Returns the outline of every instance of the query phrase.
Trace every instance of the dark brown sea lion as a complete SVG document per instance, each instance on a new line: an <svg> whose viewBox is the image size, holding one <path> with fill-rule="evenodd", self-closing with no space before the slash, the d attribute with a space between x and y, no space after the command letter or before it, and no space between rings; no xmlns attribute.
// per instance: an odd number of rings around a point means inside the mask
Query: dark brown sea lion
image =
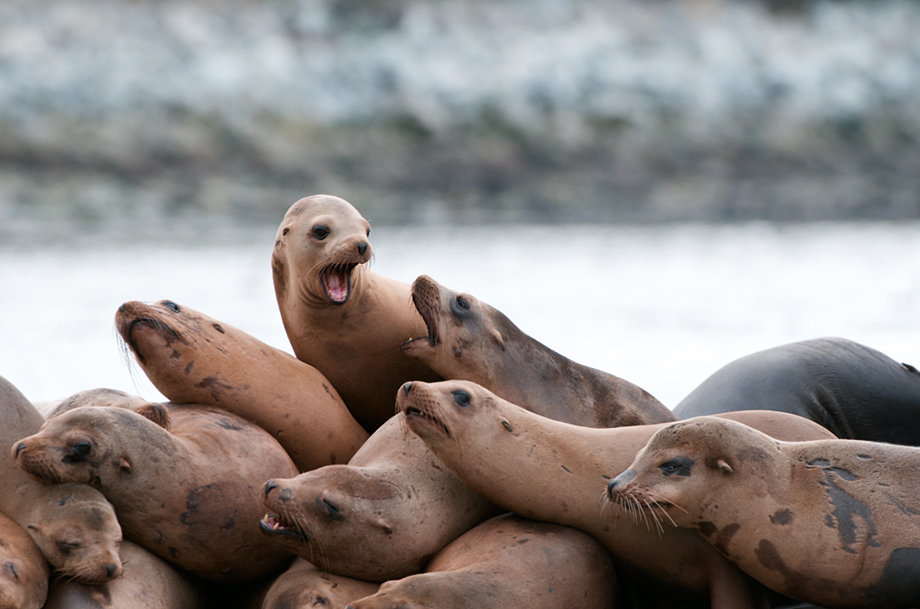
<svg viewBox="0 0 920 609"><path fill-rule="evenodd" d="M402 353L400 346L405 340L424 332L424 324L411 304L408 285L372 272L366 267L372 252L368 239L370 225L351 204L335 196L316 195L299 200L288 210L277 232L272 261L275 292L285 329L297 358L317 368L331 381L358 422L371 433L393 415L393 396L402 383L409 380L439 380L438 376L422 363Z"/></svg>
<svg viewBox="0 0 920 609"><path fill-rule="evenodd" d="M65 576L89 583L101 583L120 576L123 568L117 552L122 540L122 532L112 506L99 491L85 484L66 484L50 487L34 480L19 468L5 450L0 452L0 511L14 521L29 534L50 564ZM9 382L0 377L0 446L11 446L22 438L37 432L45 420L25 397Z"/></svg>
<svg viewBox="0 0 920 609"><path fill-rule="evenodd" d="M920 459L920 448L845 439L784 443L740 423L712 417L701 417L666 426L653 436L628 468L608 483L608 496L624 508L680 526L695 529L745 572L772 589L793 598L830 607L905 609L920 606L920 495L916 482Z"/></svg>
<svg viewBox="0 0 920 609"><path fill-rule="evenodd" d="M446 381L434 384L406 383L396 399L410 429L417 434L448 469L475 491L504 508L528 518L571 526L597 538L610 551L619 576L626 576L654 590L656 607L678 600L687 607L707 603L714 609L753 607L758 586L703 539L690 530L671 527L655 528L651 522L635 522L627 510L603 501L609 474L627 466L656 430L664 424L597 429L568 424L539 416L496 396L480 386L466 381ZM803 418L784 413L755 413L766 430L789 439L833 437L825 428ZM734 413L741 419L748 413Z"/></svg>
<svg viewBox="0 0 920 609"><path fill-rule="evenodd" d="M351 603L347 609L503 609L511 607L534 609L556 609L562 607L577 607L581 609L609 609L615 606L616 576L609 557L601 544L591 537L572 528L524 519L507 513L482 523L455 540L436 555L423 573L384 583L376 594Z"/></svg>
<svg viewBox="0 0 920 609"><path fill-rule="evenodd" d="M48 594L49 569L48 564L39 548L25 530L0 512L0 609L41 609Z"/></svg>
<svg viewBox="0 0 920 609"><path fill-rule="evenodd" d="M393 417L372 435L347 465L328 466L304 473L292 479L272 479L264 487L264 504L269 512L262 521L263 530L285 548L312 562L325 571L359 579L379 582L420 572L431 558L452 540L495 513L495 507L461 483L431 454L421 440L406 430L400 417Z"/></svg>
<svg viewBox="0 0 920 609"><path fill-rule="evenodd" d="M99 585L87 585L65 578L57 578L52 585L44 609L203 609L210 606L207 594L201 583L194 580L186 574L133 542L126 540L121 545L120 553L124 567L124 572L121 578Z"/></svg>
<svg viewBox="0 0 920 609"><path fill-rule="evenodd" d="M237 583L282 570L292 557L264 540L257 524L262 513L260 487L265 480L278 475L296 476L297 470L285 451L267 432L239 417L212 407L151 404L137 409L87 406L64 412L47 420L38 432L14 444L11 453L19 465L34 478L47 483L87 482L101 490L114 506L127 537L166 560L206 579Z"/></svg>
<svg viewBox="0 0 920 609"><path fill-rule="evenodd" d="M843 338L821 338L787 344L751 354L733 361L711 375L676 406L675 413L681 419L747 409L767 409L788 412L806 417L828 428L840 439L855 439L920 446L920 373L914 366L900 363L874 349Z"/></svg>
<svg viewBox="0 0 920 609"><path fill-rule="evenodd" d="M472 381L513 403L555 420L592 427L610 427L676 421L674 414L647 392L623 379L577 363L553 351L520 330L501 312L472 296L451 291L423 274L412 285L412 299L427 327L427 334L403 343L404 352L418 359L446 379L460 379Z"/></svg>
<svg viewBox="0 0 920 609"><path fill-rule="evenodd" d="M178 403L205 404L216 406L252 421L273 435L291 456L300 471L335 463L346 463L369 435L352 416L332 385L318 370L230 325L213 319L188 307L167 300L151 305L134 301L121 304L116 314L116 328L150 380L167 398Z"/></svg>

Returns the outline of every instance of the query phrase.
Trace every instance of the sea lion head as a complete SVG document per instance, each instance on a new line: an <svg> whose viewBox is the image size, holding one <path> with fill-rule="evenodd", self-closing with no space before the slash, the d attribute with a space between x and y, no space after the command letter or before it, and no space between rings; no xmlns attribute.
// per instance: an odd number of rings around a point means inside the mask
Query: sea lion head
<svg viewBox="0 0 920 609"><path fill-rule="evenodd" d="M502 436L515 435L516 426L513 422L514 410L519 407L510 404L476 383L462 380L450 380L433 383L411 382L403 384L397 395L397 410L404 414L407 426L438 454L450 451L462 453L464 449L463 437L473 434L478 438L493 438L496 434Z"/></svg>
<svg viewBox="0 0 920 609"><path fill-rule="evenodd" d="M134 301L125 302L118 308L115 318L116 327L123 345L133 354L137 362L154 385L177 403L218 403L222 394L236 390L226 377L229 371L240 365L236 354L256 347L250 345L251 337L232 326L218 321L200 312L170 300L164 300L151 304Z"/></svg>
<svg viewBox="0 0 920 609"><path fill-rule="evenodd" d="M413 303L424 321L427 329L427 335L410 339L402 344L403 352L421 361L444 378L460 378L484 385L491 385L490 373L499 368L508 337L521 332L499 311L469 294L449 290L428 276L422 275L413 282L411 291Z"/></svg>
<svg viewBox="0 0 920 609"><path fill-rule="evenodd" d="M340 198L327 195L314 195L297 201L286 213L278 229L272 259L273 276L276 294L280 302L292 291L311 307L323 307L343 305L348 302L358 278L373 253L369 241L370 225L351 204Z"/></svg>
<svg viewBox="0 0 920 609"><path fill-rule="evenodd" d="M741 423L725 419L705 416L670 424L657 431L643 449L639 451L630 467L609 481L606 497L639 517L645 512L657 520L660 516L678 526L694 526L711 499L719 495L719 488L733 481L740 470L759 470L764 478L772 475L769 453L776 445L775 441Z"/></svg>
<svg viewBox="0 0 920 609"><path fill-rule="evenodd" d="M346 465L329 465L299 475L293 478L268 480L263 486L264 504L268 511L260 523L262 531L290 551L315 564L323 570L369 581L381 581L401 560L401 552L411 548L418 523L411 519L413 491L372 468L363 468ZM405 567L406 574L422 569L423 564Z"/></svg>
<svg viewBox="0 0 920 609"><path fill-rule="evenodd" d="M79 392L68 397L59 402L48 414L46 418L51 418L71 410L85 406L93 406L127 408L133 410L149 403L142 398L134 396L122 391L106 388L97 388Z"/></svg>
<svg viewBox="0 0 920 609"><path fill-rule="evenodd" d="M120 577L123 571L119 550L122 540L122 532L113 507L100 492L84 484L66 483L59 486L68 491L65 495L48 499L35 514L42 517L25 525L49 563L64 576L88 584L99 584Z"/></svg>
<svg viewBox="0 0 920 609"><path fill-rule="evenodd" d="M41 482L53 484L76 482L87 484L99 488L101 480L115 481L132 473L132 457L119 447L125 443L119 430L128 431L124 426L135 425L146 419L166 428L170 425L168 412L162 404L150 403L131 411L119 408L85 406L62 413L47 420L37 433L15 443L11 449L11 458L28 474Z"/></svg>

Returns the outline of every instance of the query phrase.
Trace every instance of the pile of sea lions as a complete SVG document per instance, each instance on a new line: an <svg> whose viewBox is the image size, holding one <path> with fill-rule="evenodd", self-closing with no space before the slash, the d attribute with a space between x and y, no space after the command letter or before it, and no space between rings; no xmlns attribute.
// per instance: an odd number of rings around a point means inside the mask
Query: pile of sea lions
<svg viewBox="0 0 920 609"><path fill-rule="evenodd" d="M717 371L671 411L643 389L619 377L575 363L530 337L492 306L421 275L411 286L371 272L370 225L352 205L336 196L316 195L294 203L278 228L272 260L275 293L295 357L183 304L126 302L115 313L122 345L169 402L157 403L107 388L85 390L40 411L9 383L0 378L1 438L10 449L0 464L0 608L60 608L423 609L562 608L607 609L817 607L920 608L920 495L915 481L920 452L920 372L867 347L837 337L805 341L749 355Z"/></svg>

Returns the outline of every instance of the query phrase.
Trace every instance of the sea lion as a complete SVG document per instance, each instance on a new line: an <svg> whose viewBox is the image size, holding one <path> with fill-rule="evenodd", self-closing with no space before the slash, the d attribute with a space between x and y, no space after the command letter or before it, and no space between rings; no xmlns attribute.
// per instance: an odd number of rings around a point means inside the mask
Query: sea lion
<svg viewBox="0 0 920 609"><path fill-rule="evenodd" d="M122 577L98 586L87 585L65 578L57 578L52 584L44 609L201 609L209 606L209 599L200 583L181 571L135 543L126 540L121 544L120 555L125 568Z"/></svg>
<svg viewBox="0 0 920 609"><path fill-rule="evenodd" d="M523 517L571 526L597 538L611 553L619 576L624 574L653 590L655 607L679 600L684 605L707 603L714 609L754 606L756 585L714 548L688 529L664 528L652 529L650 523L634 521L618 504L605 504L603 500L609 473L629 464L636 453L663 424L597 429L562 423L530 412L503 399L476 384L465 381L446 381L438 383L406 383L398 394L397 405L408 426L459 479L491 501ZM791 439L833 437L826 429L804 418L784 413L758 413L769 426L770 431ZM734 413L738 417L743 419L747 413Z"/></svg>
<svg viewBox="0 0 920 609"><path fill-rule="evenodd" d="M751 354L731 362L710 376L677 405L674 413L681 419L735 410L754 409L778 410L804 416L828 428L840 439L857 439L920 446L920 371L908 364L901 364L880 352L855 342L841 338L820 338L787 344Z"/></svg>
<svg viewBox="0 0 920 609"><path fill-rule="evenodd" d="M451 291L423 274L412 284L412 299L427 328L427 334L405 342L401 347L405 353L421 361L446 379L462 379L474 382L507 400L538 414L564 422L592 427L611 427L676 421L672 412L646 391L616 376L577 363L555 352L523 332L502 313L471 295Z"/></svg>
<svg viewBox="0 0 920 609"><path fill-rule="evenodd" d="M40 609L44 604L48 591L49 571L48 564L39 548L25 530L0 512L0 609Z"/></svg>
<svg viewBox="0 0 920 609"><path fill-rule="evenodd" d="M915 480L920 461L920 448L848 439L784 443L737 422L707 416L668 425L655 433L630 466L608 483L608 497L620 505L679 526L693 528L747 573L770 588L788 596L816 604L838 607L903 609L920 606L920 499Z"/></svg>
<svg viewBox="0 0 920 609"><path fill-rule="evenodd" d="M153 305L133 301L122 304L116 314L116 326L120 335L148 377L162 394L174 402L212 405L226 410L254 422L274 436L290 455L301 472L324 465L347 462L369 436L350 413L332 385L318 370L234 327L183 305L165 300Z"/></svg>
<svg viewBox="0 0 920 609"><path fill-rule="evenodd" d="M301 474L294 479L271 479L264 485L264 504L268 511L261 523L263 531L288 550L312 562L325 571L363 580L379 582L420 572L434 555L452 540L495 513L495 508L448 472L417 437L407 432L400 418L393 417L372 435L347 465L332 465Z"/></svg>
<svg viewBox="0 0 920 609"><path fill-rule="evenodd" d="M325 609L344 609L350 602L375 593L379 584L323 572L309 562L301 558L297 558L287 571L281 575L271 584L260 605L261 609L289 609L321 607Z"/></svg>
<svg viewBox="0 0 920 609"><path fill-rule="evenodd" d="M525 519L505 513L478 525L448 545L436 555L423 573L384 583L376 594L351 603L347 609L504 609L510 607L537 609L556 609L560 607L577 607L581 609L609 609L615 605L616 575L609 557L601 544L588 535L568 527Z"/></svg>
<svg viewBox="0 0 920 609"><path fill-rule="evenodd" d="M260 487L265 480L277 475L296 475L297 470L287 454L267 432L237 416L212 407L152 404L135 409L85 406L62 413L47 420L38 432L12 445L11 453L17 464L36 479L47 483L86 482L100 489L113 505L127 537L168 561L203 578L220 582L241 582L282 570L292 556L265 541L257 524L262 513Z"/></svg>
<svg viewBox="0 0 920 609"><path fill-rule="evenodd" d="M63 575L88 583L101 583L120 576L123 571L118 551L122 538L122 532L112 506L99 491L85 484L68 484L50 487L34 480L19 468L5 450L0 452L0 511L22 527L33 540L51 565ZM0 376L0 446L11 446L20 439L37 432L44 421L43 417L19 391L5 379Z"/></svg>
<svg viewBox="0 0 920 609"><path fill-rule="evenodd" d="M331 381L358 422L371 433L393 415L393 396L402 383L409 380L440 380L438 376L422 363L405 355L400 348L402 342L425 331L424 324L410 303L409 285L371 272L367 267L372 251L368 238L371 226L351 204L335 196L315 195L297 201L287 212L278 229L272 259L274 287L284 327L297 358L317 368Z"/></svg>

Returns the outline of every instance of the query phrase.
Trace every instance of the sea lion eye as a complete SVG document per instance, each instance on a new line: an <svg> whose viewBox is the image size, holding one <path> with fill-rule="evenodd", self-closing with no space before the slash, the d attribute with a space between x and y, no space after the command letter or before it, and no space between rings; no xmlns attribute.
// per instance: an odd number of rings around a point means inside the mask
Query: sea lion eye
<svg viewBox="0 0 920 609"><path fill-rule="evenodd" d="M366 232L366 235L368 238L371 232L371 230L369 227Z"/></svg>
<svg viewBox="0 0 920 609"><path fill-rule="evenodd" d="M176 313L180 313L180 308L175 302L171 301L163 301L163 303L162 304L171 310Z"/></svg>
<svg viewBox="0 0 920 609"><path fill-rule="evenodd" d="M330 231L325 225L318 224L313 227L312 232L312 236L318 240L322 240L326 238Z"/></svg>
<svg viewBox="0 0 920 609"><path fill-rule="evenodd" d="M69 446L71 453L63 458L66 463L77 463L85 461L88 457L91 451L91 445L87 442L79 442Z"/></svg>
<svg viewBox="0 0 920 609"><path fill-rule="evenodd" d="M465 310L469 310L470 306L468 302L462 298L457 296L456 300L457 306L461 309Z"/></svg>
<svg viewBox="0 0 920 609"><path fill-rule="evenodd" d="M66 555L70 554L73 550L79 548L80 543L73 543L61 541L57 545L59 550L61 554Z"/></svg>
<svg viewBox="0 0 920 609"><path fill-rule="evenodd" d="M456 403L462 407L469 407L471 398L469 394L464 391L459 390L452 393L454 397Z"/></svg>
<svg viewBox="0 0 920 609"><path fill-rule="evenodd" d="M692 467L694 463L694 460L684 457L676 457L661 464L659 468L665 476L677 475L680 476L690 476Z"/></svg>

